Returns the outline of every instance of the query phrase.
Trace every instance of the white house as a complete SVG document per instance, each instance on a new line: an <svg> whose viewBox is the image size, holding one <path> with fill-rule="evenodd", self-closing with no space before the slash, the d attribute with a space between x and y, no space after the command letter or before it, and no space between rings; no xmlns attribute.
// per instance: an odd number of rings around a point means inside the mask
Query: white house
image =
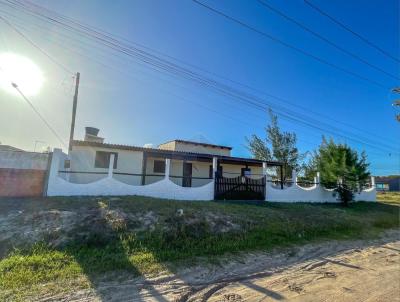
<svg viewBox="0 0 400 302"><path fill-rule="evenodd" d="M73 140L72 149L69 154L69 160L64 170L60 170L72 183L89 183L103 178L108 172L110 156L114 154L113 177L121 182L132 185L145 185L159 181L165 177L165 159L170 159L170 179L175 183L183 187L199 187L211 182L213 178L213 159L217 158L217 170L219 175L228 177L247 176L257 179L263 177L263 161L247 158L231 157L231 147L176 139L159 145L158 148L151 148L105 143L103 138L97 136L98 129L87 127L84 140ZM277 162L268 162L267 165L271 167L282 166Z"/></svg>
<svg viewBox="0 0 400 302"><path fill-rule="evenodd" d="M175 199L200 200L225 199L287 201L338 202L337 197L332 190L328 190L320 186L318 177L314 182L313 187L303 188L296 182L296 175L291 176L294 183L284 186L281 168L274 181L266 175L269 168L283 167L283 163L271 161L263 161L255 159L230 156L232 147L176 139L159 145L157 148L152 148L105 143L103 138L98 136L99 129L87 127L84 140L74 140L71 145L71 149L68 155L59 150L54 150L49 174L47 195L140 195ZM375 189L360 192L356 197L357 200L375 200ZM275 184L278 179L279 185Z"/></svg>

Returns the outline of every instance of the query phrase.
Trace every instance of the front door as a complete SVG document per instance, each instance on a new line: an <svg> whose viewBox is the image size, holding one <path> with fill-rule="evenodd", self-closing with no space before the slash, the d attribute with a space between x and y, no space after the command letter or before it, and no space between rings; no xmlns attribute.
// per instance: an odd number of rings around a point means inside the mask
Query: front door
<svg viewBox="0 0 400 302"><path fill-rule="evenodd" d="M192 183L192 163L188 163L184 162L183 165L183 175L182 186L185 187L191 187Z"/></svg>

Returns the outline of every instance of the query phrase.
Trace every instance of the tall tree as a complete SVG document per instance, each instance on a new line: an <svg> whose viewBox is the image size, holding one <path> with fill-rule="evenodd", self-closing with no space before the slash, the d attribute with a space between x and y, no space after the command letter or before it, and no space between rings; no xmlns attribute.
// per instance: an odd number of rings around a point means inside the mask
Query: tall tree
<svg viewBox="0 0 400 302"><path fill-rule="evenodd" d="M282 162L287 166L297 170L300 168L300 162L304 156L299 152L296 146L297 140L296 134L292 132L286 132L281 130L278 124L278 118L270 108L269 113L271 123L265 128L266 134L265 140L254 134L249 138L246 138L248 144L248 148L253 156L254 158L266 161L269 160L274 160ZM288 176L289 171L287 168L285 175Z"/></svg>
<svg viewBox="0 0 400 302"><path fill-rule="evenodd" d="M354 192L361 189L366 183L370 175L368 170L369 164L368 165L366 154L363 152L359 155L357 151L345 144L336 144L331 138L328 142L324 137L318 151L315 154L311 162L306 169L306 173L310 174L319 170L321 178L321 182L325 187L335 188L344 204L346 205L354 198Z"/></svg>

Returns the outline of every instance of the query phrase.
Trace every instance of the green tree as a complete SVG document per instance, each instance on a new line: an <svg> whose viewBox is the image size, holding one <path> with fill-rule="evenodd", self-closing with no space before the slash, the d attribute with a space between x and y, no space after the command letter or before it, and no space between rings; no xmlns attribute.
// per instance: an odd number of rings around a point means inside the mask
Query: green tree
<svg viewBox="0 0 400 302"><path fill-rule="evenodd" d="M331 138L328 142L324 137L318 151L314 155L312 160L306 169L306 176L319 170L320 174L321 182L325 187L334 188L338 193L343 203L346 205L353 199L354 193L362 188L367 182L370 175L368 170L369 164L368 165L366 154L363 152L359 155L357 151L345 144L336 144Z"/></svg>
<svg viewBox="0 0 400 302"><path fill-rule="evenodd" d="M265 129L267 138L263 139L254 134L250 138L246 138L248 144L248 148L254 158L266 161L275 160L284 163L286 167L292 168L296 170L300 170L300 162L304 156L300 153L296 146L297 140L296 134L292 132L286 132L281 130L278 124L278 118L270 108L269 114L271 122ZM286 168L285 177L290 176L290 170Z"/></svg>

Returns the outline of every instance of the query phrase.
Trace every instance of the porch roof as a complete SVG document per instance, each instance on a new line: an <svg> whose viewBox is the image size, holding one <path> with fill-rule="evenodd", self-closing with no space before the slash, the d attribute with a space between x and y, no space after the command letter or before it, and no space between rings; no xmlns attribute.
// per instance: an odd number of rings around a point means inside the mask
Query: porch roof
<svg viewBox="0 0 400 302"><path fill-rule="evenodd" d="M118 150L138 151L142 151L148 157L157 157L174 159L191 160L201 161L208 162L212 162L212 160L215 156L221 163L232 164L239 164L253 166L261 166L264 161L256 159L248 158L237 157L217 155L202 153L189 152L183 151L167 150L152 148L125 145L94 142L83 141L79 140L74 140L71 146L80 146L91 147L104 148ZM267 161L267 166L283 166L284 164L280 162L276 161Z"/></svg>

